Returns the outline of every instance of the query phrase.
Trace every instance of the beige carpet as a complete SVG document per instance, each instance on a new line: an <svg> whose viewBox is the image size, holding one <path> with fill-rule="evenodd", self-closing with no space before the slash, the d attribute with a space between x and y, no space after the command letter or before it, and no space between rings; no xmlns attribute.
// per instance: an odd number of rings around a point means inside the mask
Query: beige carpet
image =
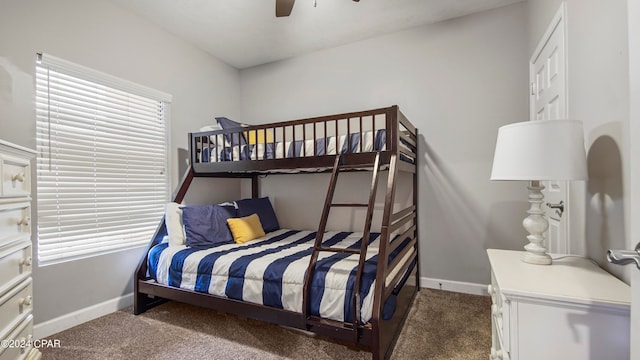
<svg viewBox="0 0 640 360"><path fill-rule="evenodd" d="M371 354L297 331L270 324L223 314L218 312L175 302L169 302L137 316L132 314L132 307L83 324L49 337L60 340L61 348L42 348L44 360L68 360L72 359L93 360L119 360L244 359L371 359ZM434 359L487 360L491 344L490 298L486 297L434 290L422 289L415 300L411 311L393 352L392 359Z"/></svg>

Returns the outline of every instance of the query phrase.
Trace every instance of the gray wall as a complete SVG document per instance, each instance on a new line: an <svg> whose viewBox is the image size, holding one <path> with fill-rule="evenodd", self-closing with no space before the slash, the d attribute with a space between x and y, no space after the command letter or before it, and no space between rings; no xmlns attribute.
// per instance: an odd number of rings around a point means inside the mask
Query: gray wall
<svg viewBox="0 0 640 360"><path fill-rule="evenodd" d="M146 21L107 2L91 0L0 0L0 138L35 149L34 81L35 57L36 52L44 52L169 93L173 95L171 127L171 161L173 185L178 180L178 148L187 148L187 132L212 122L214 115L236 116L240 113L238 71ZM43 267L34 266L35 323L40 323L132 292L132 274L142 254L142 248ZM239 193L239 186L231 185L229 192Z"/></svg>
<svg viewBox="0 0 640 360"><path fill-rule="evenodd" d="M419 129L422 156L419 160L420 194L421 275L425 277L480 284L488 284L490 271L485 249L493 247L519 249L526 243L525 234L520 224L526 213L526 183L490 182L489 178L498 126L528 119L527 83L528 79L527 57L526 4L520 3L494 10L355 43L241 71L242 105L242 119L247 122L258 123L361 110L398 104L403 112ZM306 210L287 214L287 222L295 224L310 224ZM271 195L277 198L286 196L295 186L268 185ZM317 180L313 185L323 198L327 181Z"/></svg>
<svg viewBox="0 0 640 360"><path fill-rule="evenodd" d="M317 174L272 175L261 179L260 190L262 196L269 195L281 227L292 229L317 229L319 224L330 178L330 173ZM372 172L341 173L337 182L334 198L337 202L350 203L367 203L372 179ZM363 231L367 208L332 208L326 230L347 231ZM404 209L412 204L412 175L402 172L396 179L397 183L394 207L395 212ZM389 172L380 172L378 186L371 231L380 232L381 221L384 207L384 196ZM251 191L248 180L242 190L243 197L250 197Z"/></svg>
<svg viewBox="0 0 640 360"><path fill-rule="evenodd" d="M631 160L629 130L630 123L629 112L630 103L629 82L629 33L626 1L576 0L566 0L567 14L568 100L568 117L584 121L589 180L585 182L575 182L571 184L572 232L571 246L580 254L589 256L610 272L628 282L630 269L609 264L604 257L608 248L632 248L637 243L629 237L631 221L630 214L630 193L632 184L630 180L630 166ZM528 51L531 55L552 18L561 5L561 0L528 0L529 42Z"/></svg>

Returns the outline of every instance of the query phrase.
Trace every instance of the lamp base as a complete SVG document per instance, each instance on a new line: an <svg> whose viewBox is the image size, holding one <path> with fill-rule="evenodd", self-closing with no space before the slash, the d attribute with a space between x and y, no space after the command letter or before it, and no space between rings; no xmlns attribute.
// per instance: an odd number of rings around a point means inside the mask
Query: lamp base
<svg viewBox="0 0 640 360"><path fill-rule="evenodd" d="M530 252L527 252L529 251L523 253L520 260L526 263L540 265L549 265L553 262L551 258L548 254L544 253L542 254Z"/></svg>
<svg viewBox="0 0 640 360"><path fill-rule="evenodd" d="M547 254L547 250L544 246L544 233L548 228L548 222L545 216L545 212L542 208L544 196L541 191L545 188L539 181L532 181L528 187L529 192L528 201L530 204L530 209L526 212L530 215L523 220L523 226L530 234L526 237L530 242L524 247L526 252L522 255L521 260L527 263L541 265L550 265L552 261L551 257Z"/></svg>

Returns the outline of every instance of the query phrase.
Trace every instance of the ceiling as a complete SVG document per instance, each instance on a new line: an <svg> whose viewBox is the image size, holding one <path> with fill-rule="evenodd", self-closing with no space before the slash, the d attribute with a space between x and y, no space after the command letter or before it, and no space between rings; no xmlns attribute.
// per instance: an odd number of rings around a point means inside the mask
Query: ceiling
<svg viewBox="0 0 640 360"><path fill-rule="evenodd" d="M290 17L275 18L275 0L108 0L132 11L164 28L170 32L193 43L223 61L237 68L241 69L377 36L425 24L432 23L519 2L524 0L363 0L356 2L349 0L316 0L318 6L314 7L314 0L297 0Z"/></svg>

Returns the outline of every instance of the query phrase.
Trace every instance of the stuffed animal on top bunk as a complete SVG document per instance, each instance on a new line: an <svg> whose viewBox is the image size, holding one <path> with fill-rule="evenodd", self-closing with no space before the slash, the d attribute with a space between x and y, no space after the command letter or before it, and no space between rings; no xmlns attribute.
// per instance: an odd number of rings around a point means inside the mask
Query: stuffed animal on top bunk
<svg viewBox="0 0 640 360"><path fill-rule="evenodd" d="M217 123L201 127L199 132L205 132L225 130L236 131L238 132L214 134L208 136L208 146L203 149L201 156L201 162L208 162L238 160L243 160L250 159L253 152L257 150L260 158L274 158L274 129L266 129L258 131L242 131L242 129L250 126L250 125L234 121L225 117L215 117Z"/></svg>
<svg viewBox="0 0 640 360"><path fill-rule="evenodd" d="M272 129L268 129L264 131L243 131L236 134L224 134L227 146L230 145L247 145L245 144L254 145L260 143L274 143L274 137ZM251 126L248 124L240 123L224 117L216 117L216 123L202 127L198 131L203 132L241 129ZM215 135L211 135L210 139L215 143L219 140Z"/></svg>

